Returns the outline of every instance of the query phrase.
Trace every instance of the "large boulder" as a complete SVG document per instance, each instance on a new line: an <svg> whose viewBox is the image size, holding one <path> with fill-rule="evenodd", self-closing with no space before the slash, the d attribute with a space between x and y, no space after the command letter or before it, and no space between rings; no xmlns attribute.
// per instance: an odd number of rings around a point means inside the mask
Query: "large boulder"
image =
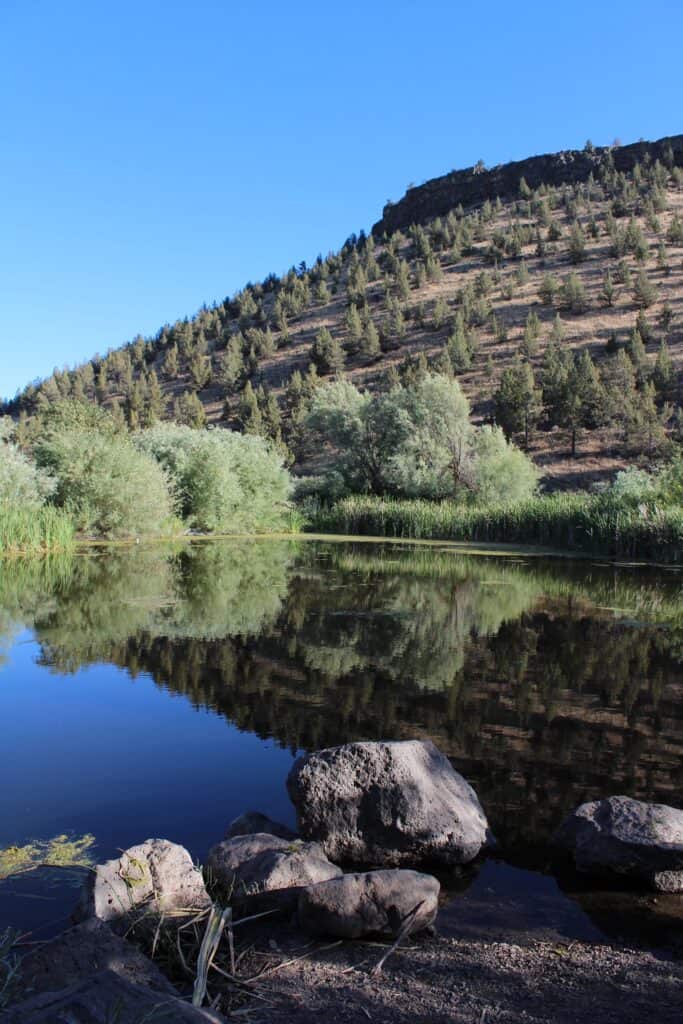
<svg viewBox="0 0 683 1024"><path fill-rule="evenodd" d="M297 838L297 834L287 826L272 819L260 812L248 811L234 819L229 825L224 838L228 839L237 836L251 835L257 833L265 833L285 839L292 840Z"/></svg>
<svg viewBox="0 0 683 1024"><path fill-rule="evenodd" d="M609 798L583 804L568 816L554 835L553 842L555 846L566 851L572 856L577 870L592 874L616 874L630 877L643 882L656 890L666 892L683 892L683 811L661 804L650 804L623 796L614 796Z"/></svg>
<svg viewBox="0 0 683 1024"><path fill-rule="evenodd" d="M487 821L476 794L466 780L454 770L449 761L430 741L411 740L395 742L356 742L310 754L295 761L287 780L288 791L297 811L299 830L305 838L319 842L330 859L339 862L388 865L430 863L450 866L469 862L492 840Z"/></svg>
<svg viewBox="0 0 683 1024"><path fill-rule="evenodd" d="M297 913L300 926L313 934L352 939L374 934L396 936L405 925L407 935L433 925L437 913L440 885L437 879L430 875L410 870L385 869L363 873L354 873L304 888L299 895Z"/></svg>
<svg viewBox="0 0 683 1024"><path fill-rule="evenodd" d="M194 866L190 855L184 847L162 839L148 839L143 843L132 847L122 853L120 857L97 866L88 877L76 917L80 919L94 916L103 921L112 922L143 906L155 912L176 911L200 911L211 905L200 870Z"/></svg>
<svg viewBox="0 0 683 1024"><path fill-rule="evenodd" d="M247 896L259 893L305 886L340 876L342 871L329 861L319 844L288 840L266 833L253 834L237 836L217 844L208 852L207 867L213 880L237 897Z"/></svg>

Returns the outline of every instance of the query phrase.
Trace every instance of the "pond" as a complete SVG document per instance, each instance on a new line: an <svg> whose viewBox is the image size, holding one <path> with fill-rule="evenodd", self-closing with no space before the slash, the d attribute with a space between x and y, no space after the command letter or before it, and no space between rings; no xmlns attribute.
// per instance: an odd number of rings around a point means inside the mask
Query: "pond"
<svg viewBox="0 0 683 1024"><path fill-rule="evenodd" d="M584 800L617 793L681 806L683 799L683 603L680 572L496 552L469 552L459 546L303 539L223 540L84 550L73 556L0 563L0 719L4 725L0 764L0 931L7 923L43 937L66 925L78 876L63 868L18 872L42 857L40 845L65 834L98 861L152 835L183 843L200 863L232 818L249 808L295 824L283 782L296 753L356 739L430 737L475 787L499 842L497 858L443 880L449 897L442 928L455 934L520 932L575 937L622 936L656 943L680 932L683 898L608 891L552 875L547 841L564 815Z"/></svg>

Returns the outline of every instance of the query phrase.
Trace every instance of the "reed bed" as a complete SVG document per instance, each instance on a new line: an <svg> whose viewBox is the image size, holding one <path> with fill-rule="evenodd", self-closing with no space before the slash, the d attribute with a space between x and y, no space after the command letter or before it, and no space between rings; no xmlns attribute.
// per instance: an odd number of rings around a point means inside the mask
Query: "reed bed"
<svg viewBox="0 0 683 1024"><path fill-rule="evenodd" d="M0 504L0 555L22 554L24 553L37 554L71 549L74 541L74 528L70 517L62 510L49 506L27 509Z"/></svg>
<svg viewBox="0 0 683 1024"><path fill-rule="evenodd" d="M344 498L329 506L319 506L310 511L309 529L319 532L402 538L528 544L632 560L649 560L672 563L683 563L683 509L679 506L666 507L625 505L606 495L555 494L541 496L516 504L504 504L482 507L458 504L451 501L410 500L361 496Z"/></svg>

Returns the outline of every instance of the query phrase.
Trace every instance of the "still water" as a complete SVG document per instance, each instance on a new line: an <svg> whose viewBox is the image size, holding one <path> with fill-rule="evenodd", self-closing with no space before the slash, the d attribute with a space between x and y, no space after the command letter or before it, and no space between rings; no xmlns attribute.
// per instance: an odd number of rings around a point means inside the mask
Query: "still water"
<svg viewBox="0 0 683 1024"><path fill-rule="evenodd" d="M683 597L681 572L495 553L480 554L449 546L300 540L229 541L89 550L68 558L0 563L0 928L8 924L40 934L64 925L73 897L67 872L11 874L1 850L65 835L93 835L97 861L152 835L183 843L200 862L234 816L253 808L294 825L283 781L296 753L355 739L431 737L475 787L500 844L497 859L445 881L454 898L442 924L446 931L516 928L530 934L593 937L609 934L655 941L683 919L683 897L659 898L588 890L576 880L554 879L546 842L563 815L585 799L616 793L683 806Z"/></svg>

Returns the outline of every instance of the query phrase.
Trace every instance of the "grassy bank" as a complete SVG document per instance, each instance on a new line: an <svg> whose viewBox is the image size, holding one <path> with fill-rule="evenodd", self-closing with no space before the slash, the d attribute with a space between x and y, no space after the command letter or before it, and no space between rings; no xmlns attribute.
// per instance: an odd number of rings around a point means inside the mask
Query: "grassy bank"
<svg viewBox="0 0 683 1024"><path fill-rule="evenodd" d="M621 503L606 495L557 494L538 497L516 504L481 507L459 505L450 501L437 502L356 496L342 499L331 505L314 508L310 517L310 529L317 531L402 538L533 544L612 557L676 563L683 562L683 510L679 507L638 507Z"/></svg>
<svg viewBox="0 0 683 1024"><path fill-rule="evenodd" d="M27 509L0 504L0 555L27 553L34 554L66 550L74 544L74 526L69 516L63 511L50 506Z"/></svg>

